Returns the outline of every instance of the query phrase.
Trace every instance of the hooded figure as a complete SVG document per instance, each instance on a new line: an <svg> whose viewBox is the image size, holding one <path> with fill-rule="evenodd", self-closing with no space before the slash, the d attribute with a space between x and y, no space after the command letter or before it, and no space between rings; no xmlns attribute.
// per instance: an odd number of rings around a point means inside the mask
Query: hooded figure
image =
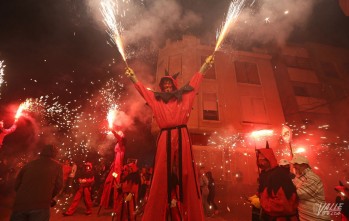
<svg viewBox="0 0 349 221"><path fill-rule="evenodd" d="M114 160L110 167L110 170L105 181L101 198L100 207L108 208L109 206L110 198L112 194L113 196L113 208L115 212L117 209L118 201L120 201L121 197L119 196L119 192L116 190L119 188L121 181L121 177L123 165L125 150L125 137L122 131L117 132L113 130L112 132L116 138L117 142L114 148Z"/></svg>
<svg viewBox="0 0 349 221"><path fill-rule="evenodd" d="M175 80L176 76L169 76L168 74L160 80L160 84L161 92L154 92L146 88L136 77L132 69L128 68L125 73L131 80L138 91L153 111L154 117L161 131L157 141L157 148L154 166L154 172L151 184L149 196L145 208L143 218L144 221L151 221L155 219L161 221L167 220L170 216L172 220L183 220L188 221L195 220L204 220L203 210L201 202L201 198L200 189L198 185L198 178L188 130L186 125L188 121L193 105L194 101L204 74L213 64L213 56L209 56L201 67L200 71L193 76L188 84L179 89ZM178 179L178 185L173 181Z"/></svg>
<svg viewBox="0 0 349 221"><path fill-rule="evenodd" d="M258 192L261 206L262 210L262 214L263 220L283 221L286 220L291 221L295 221L299 220L297 210L298 204L298 200L295 186L294 186L288 172L278 166L278 164L272 149L270 149L267 144L267 148L263 148L256 151L257 155L258 167L262 170L259 179L259 185Z"/></svg>

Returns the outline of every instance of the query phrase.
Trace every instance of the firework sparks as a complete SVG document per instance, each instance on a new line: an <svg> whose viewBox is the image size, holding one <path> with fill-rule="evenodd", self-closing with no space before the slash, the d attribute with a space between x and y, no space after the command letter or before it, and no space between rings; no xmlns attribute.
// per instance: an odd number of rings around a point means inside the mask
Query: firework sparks
<svg viewBox="0 0 349 221"><path fill-rule="evenodd" d="M21 103L16 113L15 118L15 119L19 119L21 116L23 111L28 110L32 104L31 100L29 99L28 98L25 102Z"/></svg>
<svg viewBox="0 0 349 221"><path fill-rule="evenodd" d="M115 105L115 106L109 109L107 117L108 123L109 128L112 129L113 127L113 126L115 119L117 109L117 105Z"/></svg>
<svg viewBox="0 0 349 221"><path fill-rule="evenodd" d="M219 49L224 38L228 32L228 31L237 20L238 17L244 4L245 0L241 0L238 2L231 2L229 7L225 22L224 23L220 31L217 31L217 41L215 49L216 52Z"/></svg>
<svg viewBox="0 0 349 221"><path fill-rule="evenodd" d="M104 23L107 25L108 29L107 33L108 33L112 41L117 47L123 59L126 64L127 67L126 56L123 45L121 34L123 30L123 29L122 25L118 22L116 20L116 13L115 9L116 5L110 0L103 0L101 3L101 11L104 19Z"/></svg>
<svg viewBox="0 0 349 221"><path fill-rule="evenodd" d="M0 90L2 85L4 82L5 82L3 76L4 78L4 68L7 66L3 64L4 62L5 61L0 61ZM0 94L1 96L1 92Z"/></svg>

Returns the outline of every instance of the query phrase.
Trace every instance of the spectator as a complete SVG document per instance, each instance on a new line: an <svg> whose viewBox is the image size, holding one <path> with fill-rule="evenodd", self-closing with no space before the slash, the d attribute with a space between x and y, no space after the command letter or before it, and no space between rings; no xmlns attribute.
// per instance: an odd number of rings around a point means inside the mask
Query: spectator
<svg viewBox="0 0 349 221"><path fill-rule="evenodd" d="M318 213L319 206L325 204L325 198L324 193L323 184L319 176L314 173L310 168L308 159L306 157L299 155L295 155L291 161L296 172L296 177L293 181L297 189L297 193L299 198L299 205L298 207L299 217L301 221L314 220L331 220L327 214L323 213Z"/></svg>
<svg viewBox="0 0 349 221"><path fill-rule="evenodd" d="M205 215L207 216L211 215L209 213L209 206L208 201L209 189L208 187L209 181L204 170L204 168L200 168L199 176L200 186L202 197L202 203L204 210Z"/></svg>
<svg viewBox="0 0 349 221"><path fill-rule="evenodd" d="M207 171L209 172L206 172L206 176L208 179L208 185L209 193L207 199L207 201L210 207L210 210L212 207L214 211L213 214L216 215L218 214L218 208L214 200L215 198L215 182L211 171Z"/></svg>
<svg viewBox="0 0 349 221"><path fill-rule="evenodd" d="M48 221L50 218L50 208L53 198L59 193L63 186L63 174L62 165L58 162L54 160L58 152L54 146L50 145L43 146L43 148L39 159L30 162L21 169L16 179L15 185L16 195L12 214L10 220L15 221L23 220Z"/></svg>
<svg viewBox="0 0 349 221"><path fill-rule="evenodd" d="M69 174L70 174L72 169L70 165L69 160L65 160L63 164L63 178L64 186L63 193L67 193L69 188L67 184L68 184L68 180Z"/></svg>
<svg viewBox="0 0 349 221"><path fill-rule="evenodd" d="M71 162L70 164L71 168L71 172L69 173L68 178L66 184L66 191L65 193L69 195L70 198L73 194L72 195L74 188L74 180L77 170L77 166L75 162Z"/></svg>

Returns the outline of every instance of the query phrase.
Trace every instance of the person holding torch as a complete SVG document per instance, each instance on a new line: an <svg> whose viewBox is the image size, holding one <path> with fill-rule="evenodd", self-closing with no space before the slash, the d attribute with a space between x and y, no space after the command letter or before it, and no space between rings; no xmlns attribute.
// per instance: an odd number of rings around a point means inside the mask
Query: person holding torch
<svg viewBox="0 0 349 221"><path fill-rule="evenodd" d="M4 138L9 134L14 132L16 130L17 126L18 117L17 119L16 117L14 123L10 128L6 129L4 127L4 123L1 119L0 124L0 150L2 147Z"/></svg>
<svg viewBox="0 0 349 221"><path fill-rule="evenodd" d="M214 59L213 55L206 57L205 62L200 69L185 86L179 88L176 80L177 74L171 76L167 73L161 79L159 84L161 91L155 92L147 89L137 78L134 72L131 68L127 68L125 75L131 80L138 91L146 101L152 110L156 121L161 130L157 143L157 150L155 158L154 173L150 189L149 197L146 205L143 217L144 221L152 220L156 219L162 221L170 217L174 220L204 220L204 215L201 201L201 197L192 149L188 130L186 125L188 121L195 97L198 92L204 73L213 65ZM177 177L179 189L174 183L172 173ZM175 202L172 194L175 189L177 196Z"/></svg>

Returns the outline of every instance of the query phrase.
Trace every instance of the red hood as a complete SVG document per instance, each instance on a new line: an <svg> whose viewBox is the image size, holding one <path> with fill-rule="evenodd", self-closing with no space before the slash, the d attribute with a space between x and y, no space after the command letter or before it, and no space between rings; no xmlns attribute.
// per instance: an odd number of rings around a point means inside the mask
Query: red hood
<svg viewBox="0 0 349 221"><path fill-rule="evenodd" d="M270 162L271 168L277 167L278 165L276 158L272 149L268 148L260 148L262 149L258 149L259 153L261 154Z"/></svg>
<svg viewBox="0 0 349 221"><path fill-rule="evenodd" d="M161 86L161 82L166 79L171 80L174 86L174 90L178 90L178 83L176 79L175 79L171 76L164 76L160 79L159 86L161 91L162 91Z"/></svg>

